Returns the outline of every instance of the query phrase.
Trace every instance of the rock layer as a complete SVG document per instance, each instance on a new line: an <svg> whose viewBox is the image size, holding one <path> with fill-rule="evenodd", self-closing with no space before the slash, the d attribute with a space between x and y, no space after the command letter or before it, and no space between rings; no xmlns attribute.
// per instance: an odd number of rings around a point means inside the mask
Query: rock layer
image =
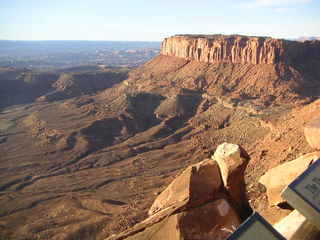
<svg viewBox="0 0 320 240"><path fill-rule="evenodd" d="M251 37L236 35L225 36L223 35L177 35L165 39L162 44L161 53L163 55L179 57L191 60L195 60L203 62L214 63L229 63L252 64L274 64L282 62L291 62L300 57L301 54L305 56L310 54L305 54L312 48L314 52L315 45L318 53L320 50L320 45L318 41L309 41L304 43L279 39L275 39L267 37Z"/></svg>

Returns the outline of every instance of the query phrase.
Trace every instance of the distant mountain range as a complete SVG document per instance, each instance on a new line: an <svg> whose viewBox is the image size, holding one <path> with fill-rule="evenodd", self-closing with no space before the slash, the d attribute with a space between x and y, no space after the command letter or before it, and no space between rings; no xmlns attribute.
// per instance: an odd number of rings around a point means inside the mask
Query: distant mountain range
<svg viewBox="0 0 320 240"><path fill-rule="evenodd" d="M313 36L304 36L300 37L294 40L301 41L316 40L320 40L320 36L317 37Z"/></svg>
<svg viewBox="0 0 320 240"><path fill-rule="evenodd" d="M12 41L0 40L0 67L9 67L37 69L76 67L86 65L104 65L120 67L135 67L151 59L158 54L161 42L106 41Z"/></svg>

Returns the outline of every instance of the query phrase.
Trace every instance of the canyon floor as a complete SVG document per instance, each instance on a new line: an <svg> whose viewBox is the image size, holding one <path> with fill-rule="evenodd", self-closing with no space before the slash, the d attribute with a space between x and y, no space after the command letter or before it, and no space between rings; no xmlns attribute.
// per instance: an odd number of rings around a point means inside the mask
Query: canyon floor
<svg viewBox="0 0 320 240"><path fill-rule="evenodd" d="M0 116L0 236L16 239L102 239L119 232L146 218L148 209L158 194L186 167L211 156L218 145L224 142L239 144L247 151L251 158L246 173L246 185L250 206L261 213L271 224L287 214L289 210L269 207L264 188L258 183L258 179L270 168L312 151L303 136L303 125L319 112L320 102L314 97L319 88L318 82L310 80L314 76L283 65L217 64L205 63L160 55L149 62L107 84L97 87L92 92L82 92L83 84L69 90L70 78L52 79L50 84L56 82L54 93L43 92L27 102L14 102L3 106ZM307 81L301 82L302 75ZM13 94L6 99L15 98Z"/></svg>

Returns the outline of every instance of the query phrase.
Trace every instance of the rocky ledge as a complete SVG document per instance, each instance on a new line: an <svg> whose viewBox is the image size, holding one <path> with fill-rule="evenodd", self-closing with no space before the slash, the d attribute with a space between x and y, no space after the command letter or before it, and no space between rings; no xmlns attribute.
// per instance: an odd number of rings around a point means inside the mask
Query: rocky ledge
<svg viewBox="0 0 320 240"><path fill-rule="evenodd" d="M252 37L237 35L175 35L175 36L167 38L162 42L161 54L163 55L179 57L191 60L212 63L224 63L257 64L274 64L282 62L296 62L296 60L303 58L318 58L320 51L320 41L310 41L300 42L277 39L266 37Z"/></svg>
<svg viewBox="0 0 320 240"><path fill-rule="evenodd" d="M245 191L241 192L236 189L244 189L244 172L249 161L249 157L245 150L236 144L224 143L218 147L211 159L206 159L185 169L155 200L148 213L149 217L144 221L136 225L130 229L117 235L110 236L107 240L143 240L147 239L152 240L189 240L193 239L218 240L224 240L239 226L242 220L248 217L251 213L251 209L247 201Z"/></svg>
<svg viewBox="0 0 320 240"><path fill-rule="evenodd" d="M245 187L244 174L250 157L244 149L238 145L229 143L219 145L211 159L206 159L185 169L155 200L148 213L149 217L145 220L117 235L111 236L105 240L187 240L195 239L204 240L226 240L240 226L242 222L250 216L252 210L247 199L247 191ZM314 162L319 161L320 151L303 155L299 158L270 169L262 176L259 182L266 187L269 205L275 208L283 208L291 209L288 203L281 196L282 191ZM320 231L309 220L296 210L294 210L272 226L288 240L320 240Z"/></svg>

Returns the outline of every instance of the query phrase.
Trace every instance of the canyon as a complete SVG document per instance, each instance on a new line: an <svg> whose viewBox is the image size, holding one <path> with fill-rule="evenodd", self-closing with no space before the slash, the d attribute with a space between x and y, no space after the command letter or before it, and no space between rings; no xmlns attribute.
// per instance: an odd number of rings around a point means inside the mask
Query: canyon
<svg viewBox="0 0 320 240"><path fill-rule="evenodd" d="M49 239L58 240L105 239L131 228L148 217L148 211L157 197L162 195L169 184L187 168L213 156L220 144L227 142L241 146L250 157L243 175L246 195L250 209L257 211L270 222L274 223L290 213L289 209L270 206L267 191L258 181L269 169L296 159L303 154L313 151L304 136L304 126L319 113L320 72L319 41L297 42L261 37L210 35L178 35L164 39L160 55L132 70L124 69L108 69L90 72L38 73L13 68L1 69L0 80L0 95L2 99L0 117L0 236L15 239ZM182 218L180 212L173 220Z"/></svg>

